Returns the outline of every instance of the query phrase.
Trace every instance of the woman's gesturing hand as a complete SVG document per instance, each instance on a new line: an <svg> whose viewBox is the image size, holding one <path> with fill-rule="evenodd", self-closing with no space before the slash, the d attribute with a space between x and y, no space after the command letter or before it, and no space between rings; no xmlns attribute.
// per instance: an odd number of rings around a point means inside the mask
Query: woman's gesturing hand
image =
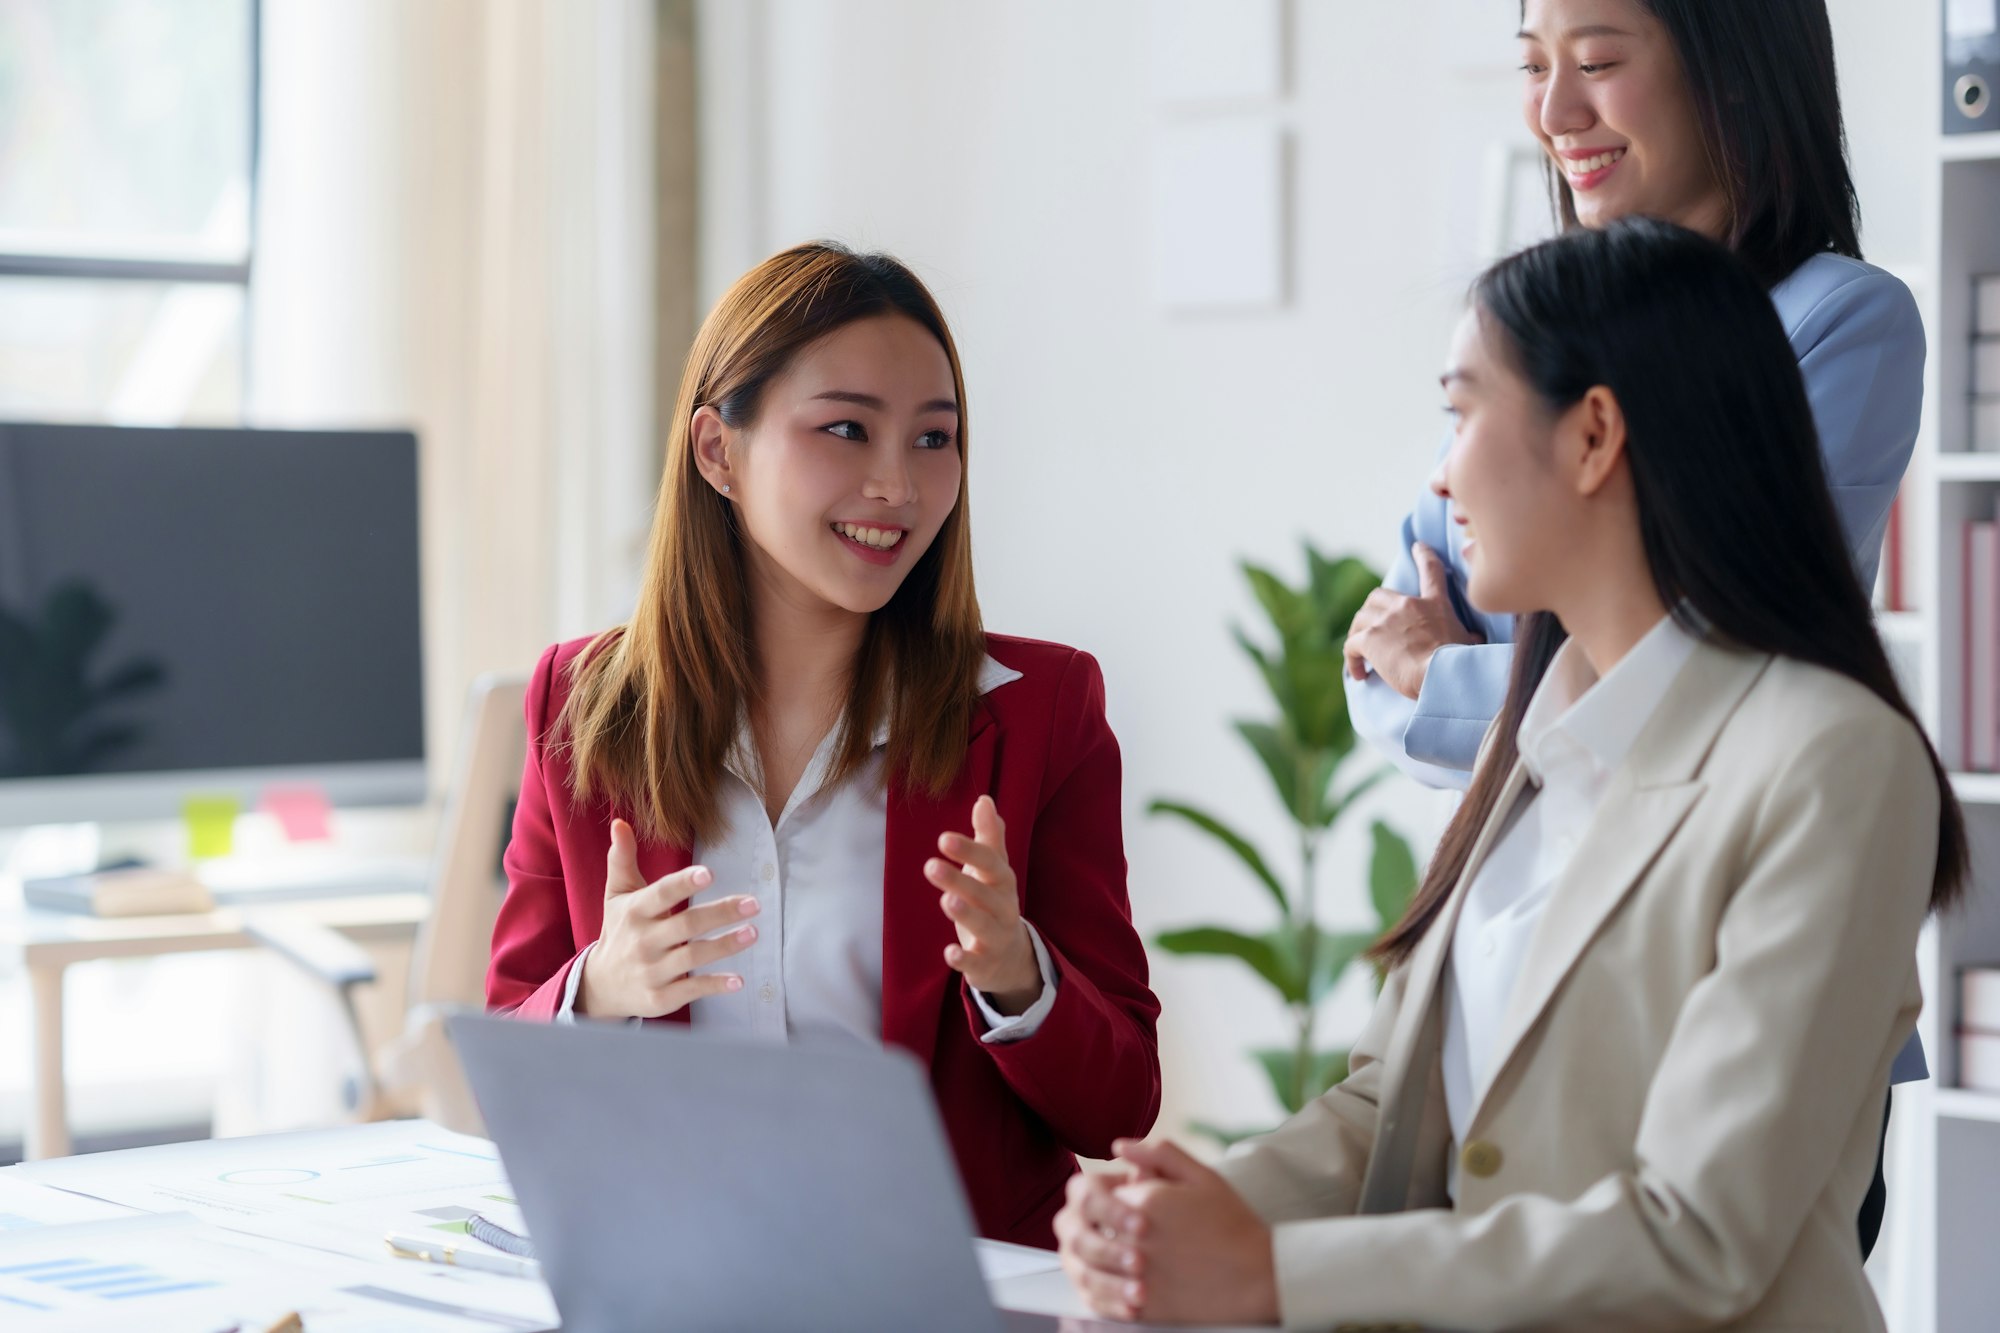
<svg viewBox="0 0 2000 1333"><path fill-rule="evenodd" d="M757 938L757 927L742 922L760 911L755 898L739 895L683 911L675 911L713 880L708 868L696 865L647 884L638 869L636 835L622 818L612 823L601 934L585 960L577 1011L596 1018L659 1017L676 1012L698 998L741 990L742 978L734 974L690 975L695 969L741 952Z"/></svg>
<svg viewBox="0 0 2000 1333"><path fill-rule="evenodd" d="M1353 618L1343 648L1346 669L1357 681L1365 678L1370 667L1397 692L1413 700L1419 697L1431 658L1442 645L1483 643L1483 637L1460 622L1448 592L1448 572L1442 559L1430 547L1418 542L1411 548L1420 583L1419 594L1410 597L1385 587L1373 590Z"/></svg>
<svg viewBox="0 0 2000 1333"><path fill-rule="evenodd" d="M981 795L972 810L973 838L951 832L940 837L939 848L949 860L934 857L924 865L927 879L942 891L941 909L957 928L958 941L945 949L945 962L958 972L1002 1014L1023 1014L1041 994L1043 980L1029 932L1019 913L1017 882L1005 853L1005 827L991 796Z"/></svg>

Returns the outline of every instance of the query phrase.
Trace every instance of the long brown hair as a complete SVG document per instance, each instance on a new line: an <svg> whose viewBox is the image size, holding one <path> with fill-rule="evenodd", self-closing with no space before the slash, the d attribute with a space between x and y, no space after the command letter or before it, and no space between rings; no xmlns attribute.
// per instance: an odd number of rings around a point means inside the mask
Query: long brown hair
<svg viewBox="0 0 2000 1333"><path fill-rule="evenodd" d="M759 690L743 544L733 506L702 478L695 464L690 425L698 408L710 406L735 430L754 424L765 388L809 345L856 320L883 314L906 315L934 335L948 358L960 413L956 445L963 463L967 438L964 382L955 345L938 305L919 279L895 258L816 241L778 253L746 274L716 303L693 343L668 433L664 469L638 606L628 624L603 633L574 661L571 691L555 730L571 756L574 792L580 801L602 798L623 809L647 837L685 846L715 837L721 826L716 784L744 713L757 707ZM876 722L890 720L886 772L913 789L939 795L951 784L964 758L985 644L973 583L966 474L962 465L956 503L933 542L886 605L871 616L850 675L830 784L849 779L869 759Z"/></svg>
<svg viewBox="0 0 2000 1333"><path fill-rule="evenodd" d="M1896 681L1842 535L1801 373L1776 310L1750 268L1717 244L1672 224L1629 218L1599 232L1576 230L1503 260L1477 279L1473 301L1480 320L1548 410L1561 413L1599 384L1611 389L1623 410L1640 533L1656 594L1684 625L1735 647L1811 663L1856 681L1905 719L1926 747L1940 800L1931 897L1932 910L1948 909L1962 894L1969 861L1963 817L1944 769ZM1465 798L1449 824L1409 910L1370 954L1391 965L1404 961L1436 920L1464 872L1517 759L1517 733L1529 702L1567 634L1556 616L1540 611L1519 622L1509 691Z"/></svg>

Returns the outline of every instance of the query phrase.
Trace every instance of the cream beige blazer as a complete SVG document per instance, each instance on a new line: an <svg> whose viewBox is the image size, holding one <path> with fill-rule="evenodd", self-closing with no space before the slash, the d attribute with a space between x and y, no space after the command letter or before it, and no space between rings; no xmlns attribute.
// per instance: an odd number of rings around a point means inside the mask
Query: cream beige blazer
<svg viewBox="0 0 2000 1333"><path fill-rule="evenodd" d="M1528 779L1518 764L1454 894L1411 958L1390 975L1342 1084L1224 1162L1224 1174L1273 1228L1281 1310L1288 1329L1415 1323L1439 1328L1881 1330L1884 1323L1861 1267L1855 1221L1874 1166L1890 1065L1921 1007L1914 953L1933 878L1939 794L1918 732L1861 686L1819 667L1701 645L1634 744L1545 910L1505 1017L1501 1054L1463 1145L1452 1144L1442 1085L1440 977L1466 887ZM1457 1203L1445 1193L1448 1154L1458 1152Z"/></svg>

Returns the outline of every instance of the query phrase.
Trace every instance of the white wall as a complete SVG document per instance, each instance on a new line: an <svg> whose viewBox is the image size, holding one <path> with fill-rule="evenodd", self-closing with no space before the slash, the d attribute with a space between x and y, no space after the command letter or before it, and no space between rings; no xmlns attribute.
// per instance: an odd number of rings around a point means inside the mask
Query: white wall
<svg viewBox="0 0 2000 1333"><path fill-rule="evenodd" d="M1126 760L1126 823L1135 913L1144 931L1210 919L1263 926L1263 900L1232 862L1189 833L1145 818L1147 800L1171 792L1225 810L1281 858L1285 825L1226 719L1268 709L1225 625L1255 616L1233 565L1246 555L1293 573L1299 537L1383 565L1442 436L1434 378L1465 283L1478 268L1483 165L1491 144L1526 140L1516 112L1516 0L1295 1L1290 8L1289 96L1266 111L1293 130L1292 301L1274 313L1198 317L1164 314L1149 301L1147 175L1153 129L1167 118L1148 86L1145 0L1012 0L1006 5L940 4L925 0L707 0L701 5L705 297L776 247L821 235L899 253L931 281L953 324L966 362L978 577L990 628L1081 644L1102 660ZM1189 1117L1250 1125L1275 1111L1242 1048L1280 1034L1278 1010L1234 965L1157 960L1169 1100L1161 1126L1177 1132ZM1877 251L1919 254L1909 146L1926 113L1908 107L1909 27L1881 0L1834 0L1855 151ZM1350 835L1326 855L1321 889L1331 916L1361 921L1363 848ZM1443 822L1442 802L1399 781L1378 804L1393 822L1428 839ZM1340 1021L1357 1023L1366 994L1345 996Z"/></svg>
<svg viewBox="0 0 2000 1333"><path fill-rule="evenodd" d="M1158 110L1149 90L1142 0L1017 0L1005 5L940 5L919 0L716 2L702 7L707 295L773 248L819 235L899 253L929 279L951 318L966 364L978 576L989 628L1083 645L1102 661L1126 762L1126 814L1135 912L1144 931L1214 919L1261 928L1265 902L1233 862L1190 833L1146 819L1145 802L1163 793L1191 798L1236 818L1283 865L1286 824L1227 719L1270 709L1226 625L1256 617L1233 562L1249 556L1297 576L1301 536L1383 565L1442 436L1435 377L1471 258L1451 255L1454 234L1470 246L1476 202L1446 164L1474 172L1485 133L1468 137L1452 115L1492 90L1458 91L1439 45L1447 9L1429 4L1300 4L1292 17L1292 93L1273 113L1294 130L1293 300L1275 313L1196 317L1164 315L1149 300L1147 167ZM1190 1117L1248 1125L1270 1122L1276 1110L1242 1047L1281 1036L1281 1013L1233 964L1158 959L1170 1129ZM1321 893L1331 917L1363 922L1363 845L1349 837L1324 856ZM1429 836L1441 820L1437 799L1405 785L1378 803L1403 828ZM1511 56L1509 0L1475 0L1489 12L1499 59ZM1366 988L1345 1008L1357 1022Z"/></svg>

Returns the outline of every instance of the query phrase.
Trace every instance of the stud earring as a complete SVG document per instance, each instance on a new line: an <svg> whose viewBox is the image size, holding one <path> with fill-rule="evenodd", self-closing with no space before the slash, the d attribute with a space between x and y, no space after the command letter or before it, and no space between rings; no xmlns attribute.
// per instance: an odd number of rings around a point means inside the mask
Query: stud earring
<svg viewBox="0 0 2000 1333"><path fill-rule="evenodd" d="M726 495L731 493L732 487L728 484L724 484L721 488L722 493Z"/></svg>

